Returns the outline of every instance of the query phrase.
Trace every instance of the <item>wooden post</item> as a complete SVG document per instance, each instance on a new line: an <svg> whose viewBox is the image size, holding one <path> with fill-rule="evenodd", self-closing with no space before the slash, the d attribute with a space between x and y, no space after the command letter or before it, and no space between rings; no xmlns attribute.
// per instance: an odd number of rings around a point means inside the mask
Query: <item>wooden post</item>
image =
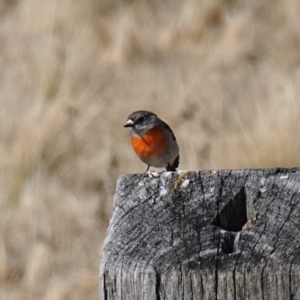
<svg viewBox="0 0 300 300"><path fill-rule="evenodd" d="M107 234L100 273L100 295L102 300L123 299L133 300L150 299L263 299L267 300L280 299L300 299L300 168L286 169L231 170L190 172L164 172L152 178L147 173L132 175L123 175L119 178L114 199L114 210Z"/></svg>

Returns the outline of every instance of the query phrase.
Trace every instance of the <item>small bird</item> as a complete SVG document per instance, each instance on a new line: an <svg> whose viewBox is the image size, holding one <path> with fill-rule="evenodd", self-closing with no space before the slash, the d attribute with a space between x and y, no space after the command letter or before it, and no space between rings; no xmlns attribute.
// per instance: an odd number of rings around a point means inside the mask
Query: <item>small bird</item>
<svg viewBox="0 0 300 300"><path fill-rule="evenodd" d="M134 150L141 160L148 165L146 172L148 171L150 166L161 168L161 167L165 167L167 171L175 171L179 164L179 147L172 129L154 113L149 111L140 110L132 113L128 116L126 124L123 127L130 127L131 142Z"/></svg>

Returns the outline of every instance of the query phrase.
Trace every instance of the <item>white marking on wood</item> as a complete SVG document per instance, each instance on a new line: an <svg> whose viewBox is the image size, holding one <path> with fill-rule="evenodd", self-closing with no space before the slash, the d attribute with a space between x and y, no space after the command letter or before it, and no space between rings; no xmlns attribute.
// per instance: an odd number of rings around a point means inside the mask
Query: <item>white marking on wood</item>
<svg viewBox="0 0 300 300"><path fill-rule="evenodd" d="M188 186L190 181L188 180L190 179L185 179L181 185L183 188L189 187Z"/></svg>

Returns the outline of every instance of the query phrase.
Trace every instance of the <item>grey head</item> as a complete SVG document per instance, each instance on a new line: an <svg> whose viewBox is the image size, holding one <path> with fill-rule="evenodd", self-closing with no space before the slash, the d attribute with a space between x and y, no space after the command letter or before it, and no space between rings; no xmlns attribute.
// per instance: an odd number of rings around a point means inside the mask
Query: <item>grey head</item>
<svg viewBox="0 0 300 300"><path fill-rule="evenodd" d="M161 120L157 117L157 115L149 111L142 110L134 112L128 116L127 121L124 127L128 127L131 128L131 133L136 135L140 135L155 127L159 125Z"/></svg>

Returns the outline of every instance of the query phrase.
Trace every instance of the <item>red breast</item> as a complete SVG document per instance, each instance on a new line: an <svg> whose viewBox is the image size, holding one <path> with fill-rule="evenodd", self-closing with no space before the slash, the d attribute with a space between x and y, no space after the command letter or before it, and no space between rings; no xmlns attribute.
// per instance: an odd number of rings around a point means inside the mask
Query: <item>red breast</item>
<svg viewBox="0 0 300 300"><path fill-rule="evenodd" d="M165 132L162 129L158 128L153 128L146 133L142 136L141 137L131 136L131 142L134 149L137 155L144 158L158 157L164 154L165 150L167 146L167 140Z"/></svg>

